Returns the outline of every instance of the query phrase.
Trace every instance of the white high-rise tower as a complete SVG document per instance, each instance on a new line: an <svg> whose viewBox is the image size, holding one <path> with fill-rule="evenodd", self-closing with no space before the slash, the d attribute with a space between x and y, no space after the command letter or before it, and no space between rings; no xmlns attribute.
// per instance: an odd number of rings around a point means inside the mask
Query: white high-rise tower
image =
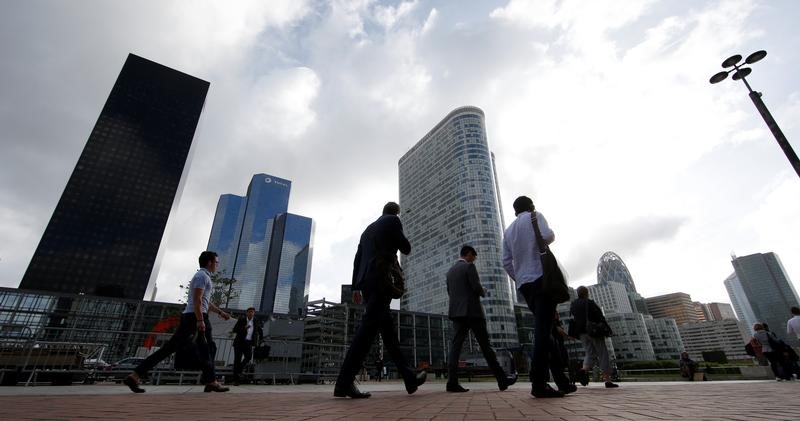
<svg viewBox="0 0 800 421"><path fill-rule="evenodd" d="M408 291L401 300L401 310L446 314L449 302L445 279L446 272L458 258L461 247L467 243L477 249L478 257L475 263L482 283L489 293L482 301L487 319L487 325L491 341L497 347L517 346L518 342L513 306L514 293L512 285L502 266L502 240L503 230L493 159L488 147L483 110L466 105L451 112L399 160L399 186L401 214L405 232L412 245L411 255L402 257Z"/></svg>

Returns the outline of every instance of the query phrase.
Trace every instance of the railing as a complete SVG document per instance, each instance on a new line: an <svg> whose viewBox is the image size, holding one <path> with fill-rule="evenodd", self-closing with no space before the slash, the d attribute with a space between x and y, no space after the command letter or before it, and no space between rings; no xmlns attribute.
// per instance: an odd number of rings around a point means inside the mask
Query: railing
<svg viewBox="0 0 800 421"><path fill-rule="evenodd" d="M90 383L101 381L119 381L134 368L136 364L120 365L115 364L129 357L145 357L160 347L171 337L171 333L164 333L87 329L41 328L34 332L25 326L0 324L0 385L33 385L45 383L68 384L76 381ZM346 350L346 345L277 339L265 339L263 343L270 345L271 351L268 358L252 362L246 369L246 375L253 381L276 384L282 382L293 384L310 381L320 383L329 382L338 372ZM166 382L195 383L199 380L199 371L173 370L174 355L153 368L150 375L152 384L162 384ZM227 377L232 374L233 350L233 339L229 334L213 335L216 346L215 363L217 367L218 376Z"/></svg>

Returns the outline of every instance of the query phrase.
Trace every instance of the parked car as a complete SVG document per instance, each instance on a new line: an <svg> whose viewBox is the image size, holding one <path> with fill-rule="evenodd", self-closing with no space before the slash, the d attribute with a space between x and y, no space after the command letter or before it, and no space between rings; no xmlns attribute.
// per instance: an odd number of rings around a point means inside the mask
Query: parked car
<svg viewBox="0 0 800 421"><path fill-rule="evenodd" d="M142 357L127 357L116 362L110 365L110 370L117 371L128 370L132 370L140 364L146 358Z"/></svg>
<svg viewBox="0 0 800 421"><path fill-rule="evenodd" d="M88 359L84 360L83 365L84 369L105 370L107 369L112 365L99 358L94 358L92 359Z"/></svg>

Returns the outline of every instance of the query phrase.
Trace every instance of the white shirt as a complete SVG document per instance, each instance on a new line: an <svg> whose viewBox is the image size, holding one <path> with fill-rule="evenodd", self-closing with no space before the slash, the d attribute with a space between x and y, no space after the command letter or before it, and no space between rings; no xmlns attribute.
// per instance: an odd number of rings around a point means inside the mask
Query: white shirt
<svg viewBox="0 0 800 421"><path fill-rule="evenodd" d="M193 301L194 294L193 291L198 288L203 289L203 293L201 301L201 311L204 315L208 312L209 302L212 289L212 284L210 274L207 269L201 268L196 273L191 280L189 286L189 294L186 307L183 313L190 313L194 312Z"/></svg>
<svg viewBox="0 0 800 421"><path fill-rule="evenodd" d="M518 290L523 284L534 282L543 275L540 253L533 228L530 212L523 212L511 223L504 233L503 246L503 265L506 271L515 282ZM554 241L554 233L550 228L544 216L537 211L536 216L543 239L547 246Z"/></svg>
<svg viewBox="0 0 800 421"><path fill-rule="evenodd" d="M246 326L247 331L246 338L244 338L248 341L252 341L252 336L254 327L253 324L253 320L248 318L247 323L247 328Z"/></svg>
<svg viewBox="0 0 800 421"><path fill-rule="evenodd" d="M796 315L787 321L787 336L794 336L800 339L800 315Z"/></svg>

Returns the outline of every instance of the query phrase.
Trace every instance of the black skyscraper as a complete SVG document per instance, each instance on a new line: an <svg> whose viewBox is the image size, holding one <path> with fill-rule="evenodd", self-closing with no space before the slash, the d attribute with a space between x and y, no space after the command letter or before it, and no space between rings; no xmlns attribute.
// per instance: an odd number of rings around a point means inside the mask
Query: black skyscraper
<svg viewBox="0 0 800 421"><path fill-rule="evenodd" d="M164 231L181 179L209 86L207 82L131 54L127 59L69 180L21 283L20 288L142 299L149 283Z"/></svg>

